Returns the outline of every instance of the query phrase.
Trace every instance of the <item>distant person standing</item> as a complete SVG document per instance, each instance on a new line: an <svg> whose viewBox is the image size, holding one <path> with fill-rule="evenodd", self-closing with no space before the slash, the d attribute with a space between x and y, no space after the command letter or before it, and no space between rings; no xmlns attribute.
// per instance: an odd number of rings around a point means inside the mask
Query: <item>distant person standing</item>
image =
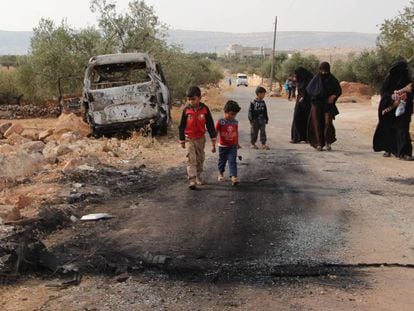
<svg viewBox="0 0 414 311"><path fill-rule="evenodd" d="M266 125L268 124L269 120L267 108L266 104L264 100L267 92L265 88L259 86L256 90L256 98L251 102L248 114L248 118L250 122L251 126L251 145L252 149L258 149L256 143L258 138L260 132L260 140L262 144L262 149L267 150L271 149L267 145Z"/></svg>
<svg viewBox="0 0 414 311"><path fill-rule="evenodd" d="M288 78L285 82L284 86L284 90L285 90L287 96L289 96L289 80Z"/></svg>
<svg viewBox="0 0 414 311"><path fill-rule="evenodd" d="M336 103L338 99L342 94L342 90L338 80L331 74L329 62L320 63L319 72L312 80L309 84L306 89L311 98L311 108L308 131L308 139L311 145L312 146L319 151L323 151L323 149L326 145L328 151L332 150L331 146L336 140L336 133L333 121L339 113Z"/></svg>
<svg viewBox="0 0 414 311"><path fill-rule="evenodd" d="M295 77L297 82L298 94L295 107L293 120L292 124L291 135L291 143L296 144L308 141L307 135L309 118L311 107L311 98L307 92L306 88L310 82L313 78L313 74L309 71L303 67L300 67L295 70Z"/></svg>
<svg viewBox="0 0 414 311"><path fill-rule="evenodd" d="M403 160L413 161L412 152L413 149L410 134L410 128L411 118L413 111L413 92L408 65L407 61L399 61L393 65L384 81L381 91L381 99L378 112L379 122L374 137L373 143L374 151L379 152L384 151L384 157L390 157L393 155Z"/></svg>
<svg viewBox="0 0 414 311"><path fill-rule="evenodd" d="M229 85L230 88L232 85L232 78L230 77L228 81Z"/></svg>
<svg viewBox="0 0 414 311"><path fill-rule="evenodd" d="M291 101L293 96L293 81L291 77L289 77L288 82L288 100Z"/></svg>

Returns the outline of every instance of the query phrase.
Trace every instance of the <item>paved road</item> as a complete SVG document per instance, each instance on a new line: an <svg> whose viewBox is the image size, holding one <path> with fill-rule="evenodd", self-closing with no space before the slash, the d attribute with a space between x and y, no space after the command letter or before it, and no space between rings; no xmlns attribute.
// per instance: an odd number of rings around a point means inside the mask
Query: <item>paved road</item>
<svg viewBox="0 0 414 311"><path fill-rule="evenodd" d="M276 266L375 263L414 263L414 238L409 219L413 217L412 203L413 165L393 159L386 162L378 155L371 152L370 133L355 132L354 123L364 117L345 107L344 119L353 121L337 122L339 142L332 153L318 153L307 145L292 145L288 143L293 104L283 99L266 99L271 120L268 129L270 151L255 151L249 149L249 127L247 116L249 102L254 93L254 88L237 88L227 96L237 101L244 107L239 116L243 159L240 163L240 187L232 188L229 183L219 184L216 180L216 155L209 155L205 174L208 184L199 191L191 192L186 188L185 167L179 167L160 178L159 186L155 193L143 198L128 197L124 201L135 201L141 208L132 210L119 209L123 202L109 202L107 208L121 219L111 230L98 233L104 235L103 243L113 251L127 257L140 258L146 253L172 257L172 270L191 274L198 270L205 275L208 271L226 268L230 277L268 274Z"/></svg>

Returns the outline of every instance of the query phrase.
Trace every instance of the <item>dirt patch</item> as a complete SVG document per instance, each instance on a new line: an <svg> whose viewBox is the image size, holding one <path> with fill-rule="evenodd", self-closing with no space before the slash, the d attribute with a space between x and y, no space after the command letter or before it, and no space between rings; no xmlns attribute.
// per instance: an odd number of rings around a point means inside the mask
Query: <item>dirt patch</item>
<svg viewBox="0 0 414 311"><path fill-rule="evenodd" d="M222 111L227 100L227 99L224 94L225 94L226 90L220 87L212 87L207 89L203 89L203 96L202 100L205 104L209 106L210 110L213 112L220 112Z"/></svg>
<svg viewBox="0 0 414 311"><path fill-rule="evenodd" d="M343 95L346 96L353 96L351 95L358 96L371 96L374 94L374 90L368 85L360 83L356 83L344 81L340 83L342 90Z"/></svg>

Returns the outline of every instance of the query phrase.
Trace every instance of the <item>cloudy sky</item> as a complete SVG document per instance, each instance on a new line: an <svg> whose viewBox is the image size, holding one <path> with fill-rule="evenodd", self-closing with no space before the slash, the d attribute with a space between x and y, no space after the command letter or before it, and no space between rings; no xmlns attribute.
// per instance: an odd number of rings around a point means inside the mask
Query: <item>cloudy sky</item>
<svg viewBox="0 0 414 311"><path fill-rule="evenodd" d="M378 32L378 27L384 19L391 18L409 4L410 0L395 0L389 1L367 0L258 0L251 1L241 0L146 0L147 3L153 6L161 20L175 29L235 32L258 32L271 31L275 14L279 16L279 29L283 31L347 31L374 33ZM64 18L73 26L77 28L95 24L97 18L89 11L89 0L0 0L1 7L0 16L0 30L31 30L38 22L41 17L48 17L58 21ZM115 0L121 10L125 10L129 0Z"/></svg>

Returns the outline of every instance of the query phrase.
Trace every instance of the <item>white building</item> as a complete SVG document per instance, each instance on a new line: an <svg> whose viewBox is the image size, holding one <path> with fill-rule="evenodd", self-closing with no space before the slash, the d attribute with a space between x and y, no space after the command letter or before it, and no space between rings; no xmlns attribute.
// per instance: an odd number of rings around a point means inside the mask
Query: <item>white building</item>
<svg viewBox="0 0 414 311"><path fill-rule="evenodd" d="M241 59L244 58L255 56L261 56L265 58L270 58L272 54L272 49L268 48L258 47L245 47L241 45L237 44L232 44L227 47L224 51L218 53L219 58L220 57L236 57Z"/></svg>

